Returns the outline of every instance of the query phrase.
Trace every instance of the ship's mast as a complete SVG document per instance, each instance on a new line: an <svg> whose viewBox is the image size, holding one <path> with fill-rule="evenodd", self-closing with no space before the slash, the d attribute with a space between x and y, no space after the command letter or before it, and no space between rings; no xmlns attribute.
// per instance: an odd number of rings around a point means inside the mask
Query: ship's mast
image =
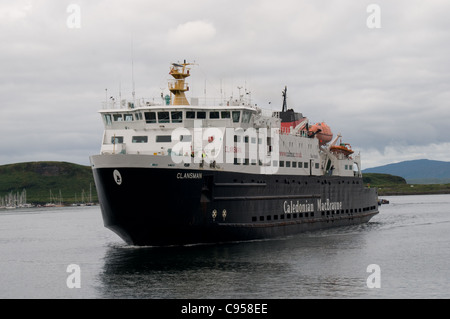
<svg viewBox="0 0 450 319"><path fill-rule="evenodd" d="M185 83L185 79L190 76L189 70L191 69L187 68L192 63L186 63L186 60L183 61L185 62L181 64L173 63L169 74L173 76L175 80L169 82L169 89L171 93L171 97L172 105L189 105L184 92L189 91L189 86Z"/></svg>
<svg viewBox="0 0 450 319"><path fill-rule="evenodd" d="M287 110L287 86L285 86L285 88L282 93L283 99L283 101L282 112L286 112Z"/></svg>

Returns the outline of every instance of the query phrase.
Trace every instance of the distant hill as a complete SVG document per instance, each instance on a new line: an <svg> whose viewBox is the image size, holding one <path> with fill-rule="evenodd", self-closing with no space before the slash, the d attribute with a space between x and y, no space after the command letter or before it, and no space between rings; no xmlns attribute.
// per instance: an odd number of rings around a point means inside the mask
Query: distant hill
<svg viewBox="0 0 450 319"><path fill-rule="evenodd" d="M88 201L92 193L92 202L97 202L97 196L91 167L65 162L28 162L0 166L0 198L12 193L22 192L25 188L27 197L27 203L42 204L48 203L51 199L55 202L60 200L60 195L63 203L68 204L77 202Z"/></svg>
<svg viewBox="0 0 450 319"><path fill-rule="evenodd" d="M376 173L387 174L404 177L408 184L443 184L450 183L450 162L422 159L420 160L415 160L407 161L366 169L361 172L366 173Z"/></svg>
<svg viewBox="0 0 450 319"><path fill-rule="evenodd" d="M400 185L406 185L407 183L405 179L399 176L395 176L387 174L373 173L366 173L364 174L363 175L363 180L364 184L366 184L374 186L380 186L380 185L384 186L389 185L389 186Z"/></svg>

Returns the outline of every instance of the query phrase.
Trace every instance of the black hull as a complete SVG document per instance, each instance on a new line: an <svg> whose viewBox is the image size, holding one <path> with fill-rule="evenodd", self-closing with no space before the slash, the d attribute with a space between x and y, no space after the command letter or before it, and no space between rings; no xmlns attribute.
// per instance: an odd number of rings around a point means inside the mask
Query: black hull
<svg viewBox="0 0 450 319"><path fill-rule="evenodd" d="M378 212L377 195L376 189L364 188L361 178L343 177L261 175L218 171L150 168L93 168L94 176L105 226L115 232L129 245L168 245L236 241L281 237L318 229L356 224L367 222ZM120 182L113 176L116 169L120 174Z"/></svg>

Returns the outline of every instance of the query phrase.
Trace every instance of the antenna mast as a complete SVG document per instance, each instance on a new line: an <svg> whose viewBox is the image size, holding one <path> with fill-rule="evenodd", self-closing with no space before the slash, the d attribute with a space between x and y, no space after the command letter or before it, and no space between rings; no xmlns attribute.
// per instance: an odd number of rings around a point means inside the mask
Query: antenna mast
<svg viewBox="0 0 450 319"><path fill-rule="evenodd" d="M132 39L131 47L132 53L132 90L133 106L135 102L135 90L134 73L134 52L133 41L133 37Z"/></svg>
<svg viewBox="0 0 450 319"><path fill-rule="evenodd" d="M287 110L287 86L285 86L285 88L282 93L283 99L283 101L282 112L286 112Z"/></svg>

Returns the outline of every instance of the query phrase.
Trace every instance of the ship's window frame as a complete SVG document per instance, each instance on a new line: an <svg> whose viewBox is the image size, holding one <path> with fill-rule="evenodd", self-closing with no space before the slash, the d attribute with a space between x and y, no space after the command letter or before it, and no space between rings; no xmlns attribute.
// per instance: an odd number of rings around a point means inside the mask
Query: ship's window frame
<svg viewBox="0 0 450 319"><path fill-rule="evenodd" d="M246 124L249 123L250 123L250 119L251 119L252 112L248 111L249 110L244 110L242 113L242 123Z"/></svg>
<svg viewBox="0 0 450 319"><path fill-rule="evenodd" d="M183 112L181 111L172 111L170 112L172 123L182 123L183 121Z"/></svg>
<svg viewBox="0 0 450 319"><path fill-rule="evenodd" d="M124 121L126 122L130 122L134 120L133 117L134 116L130 113L125 113L124 116Z"/></svg>
<svg viewBox="0 0 450 319"><path fill-rule="evenodd" d="M111 139L111 144L123 144L123 141L124 137L122 136L112 136Z"/></svg>
<svg viewBox="0 0 450 319"><path fill-rule="evenodd" d="M279 167L285 167L285 162L283 161L279 161Z"/></svg>
<svg viewBox="0 0 450 319"><path fill-rule="evenodd" d="M291 162L290 161L286 161L286 167L289 168L291 167Z"/></svg>
<svg viewBox="0 0 450 319"><path fill-rule="evenodd" d="M298 162L298 168L303 168L303 162Z"/></svg>
<svg viewBox="0 0 450 319"><path fill-rule="evenodd" d="M307 168L309 167L308 163L309 164L308 162L304 162L304 166L303 164L304 168L308 169Z"/></svg>
<svg viewBox="0 0 450 319"><path fill-rule="evenodd" d="M210 111L209 114L209 119L220 119L220 115L219 111Z"/></svg>
<svg viewBox="0 0 450 319"><path fill-rule="evenodd" d="M186 119L195 119L195 115L196 115L195 111L186 111Z"/></svg>
<svg viewBox="0 0 450 319"><path fill-rule="evenodd" d="M297 162L296 161L292 161L292 168L297 168Z"/></svg>
<svg viewBox="0 0 450 319"><path fill-rule="evenodd" d="M137 121L142 120L142 113L141 112L137 112L133 115L135 115L135 120Z"/></svg>
<svg viewBox="0 0 450 319"><path fill-rule="evenodd" d="M145 120L147 124L153 124L157 123L156 112L144 112L144 114Z"/></svg>
<svg viewBox="0 0 450 319"><path fill-rule="evenodd" d="M320 167L319 163L315 163L315 169L319 169Z"/></svg>
<svg viewBox="0 0 450 319"><path fill-rule="evenodd" d="M221 111L221 118L224 119L229 119L231 118L231 114L230 111Z"/></svg>
<svg viewBox="0 0 450 319"><path fill-rule="evenodd" d="M232 111L232 117L233 123L238 123L240 122L241 112L242 111Z"/></svg>
<svg viewBox="0 0 450 319"><path fill-rule="evenodd" d="M172 136L170 135L157 135L155 138L156 143L168 143L172 142Z"/></svg>
<svg viewBox="0 0 450 319"><path fill-rule="evenodd" d="M105 123L108 126L112 125L112 118L111 114L105 114L103 115Z"/></svg>
<svg viewBox="0 0 450 319"><path fill-rule="evenodd" d="M148 136L132 136L132 143L148 143Z"/></svg>
<svg viewBox="0 0 450 319"><path fill-rule="evenodd" d="M199 119L206 119L206 111L197 111L196 118Z"/></svg>
<svg viewBox="0 0 450 319"><path fill-rule="evenodd" d="M121 114L115 113L117 114L113 114L113 118L115 122L122 122L123 120L123 115Z"/></svg>
<svg viewBox="0 0 450 319"><path fill-rule="evenodd" d="M158 119L158 123L170 123L170 112L168 111L159 111L157 115Z"/></svg>

